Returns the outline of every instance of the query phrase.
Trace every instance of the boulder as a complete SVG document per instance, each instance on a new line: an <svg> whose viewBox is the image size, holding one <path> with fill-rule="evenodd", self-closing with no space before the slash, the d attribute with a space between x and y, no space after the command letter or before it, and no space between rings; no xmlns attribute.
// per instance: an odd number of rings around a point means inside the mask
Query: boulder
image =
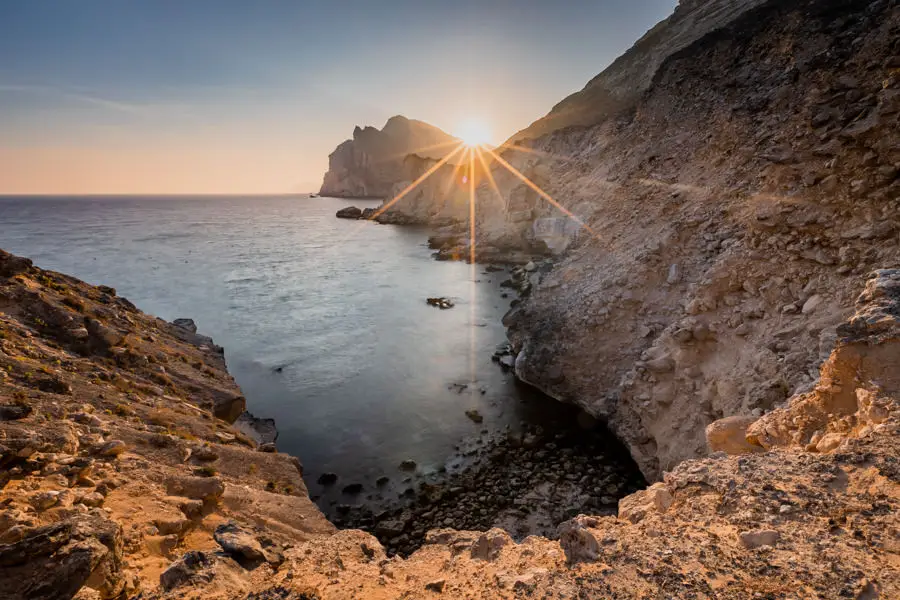
<svg viewBox="0 0 900 600"><path fill-rule="evenodd" d="M246 568L253 568L268 559L268 558L260 543L253 534L232 521L218 526L214 533L214 539L223 549L226 553Z"/></svg>
<svg viewBox="0 0 900 600"><path fill-rule="evenodd" d="M652 512L663 513L670 507L674 500L665 483L658 482L646 489L622 498L619 502L619 518L636 523Z"/></svg>
<svg viewBox="0 0 900 600"><path fill-rule="evenodd" d="M336 212L336 218L353 219L357 219L361 218L362 214L362 210L354 206L350 206L341 209Z"/></svg>
<svg viewBox="0 0 900 600"><path fill-rule="evenodd" d="M190 551L174 562L160 575L160 586L166 592L188 584L192 585L209 583L215 577L216 571L215 566L219 558L210 552Z"/></svg>
<svg viewBox="0 0 900 600"><path fill-rule="evenodd" d="M176 476L169 478L166 482L166 487L168 495L181 496L206 502L216 502L221 498L225 491L225 486L221 479L217 477L197 477Z"/></svg>
<svg viewBox="0 0 900 600"><path fill-rule="evenodd" d="M193 334L196 334L198 330L197 326L193 319L187 318L178 318L171 322L172 324Z"/></svg>
<svg viewBox="0 0 900 600"><path fill-rule="evenodd" d="M774 546L780 538L780 533L774 530L757 529L743 532L738 534L739 539L744 546L749 549L753 549L765 546Z"/></svg>
<svg viewBox="0 0 900 600"><path fill-rule="evenodd" d="M582 562L595 562L600 556L600 543L591 528L599 524L595 518L580 515L574 519L562 523L558 529L560 544L565 553L567 561L571 564Z"/></svg>
<svg viewBox="0 0 900 600"><path fill-rule="evenodd" d="M257 418L247 411L243 411L233 424L236 429L260 445L272 443L275 443L278 437L278 431L274 419L268 418Z"/></svg>
<svg viewBox="0 0 900 600"><path fill-rule="evenodd" d="M732 455L763 451L762 447L749 442L746 436L748 427L756 421L757 417L750 415L739 416L735 415L720 419L707 426L706 431L707 446L710 452L725 452Z"/></svg>
<svg viewBox="0 0 900 600"><path fill-rule="evenodd" d="M84 585L97 591L100 598L113 598L121 594L125 585L122 576L123 538L119 524L94 514L79 514L62 521L30 530L17 542L0 546L0 589L5 600L56 599L68 599L76 595Z"/></svg>
<svg viewBox="0 0 900 600"><path fill-rule="evenodd" d="M505 530L497 528L493 528L479 537L471 547L471 558L489 561L495 560L500 554L502 548L514 542Z"/></svg>
<svg viewBox="0 0 900 600"><path fill-rule="evenodd" d="M7 277L12 277L19 274L27 272L31 268L33 263L30 259L13 255L0 249L0 276Z"/></svg>

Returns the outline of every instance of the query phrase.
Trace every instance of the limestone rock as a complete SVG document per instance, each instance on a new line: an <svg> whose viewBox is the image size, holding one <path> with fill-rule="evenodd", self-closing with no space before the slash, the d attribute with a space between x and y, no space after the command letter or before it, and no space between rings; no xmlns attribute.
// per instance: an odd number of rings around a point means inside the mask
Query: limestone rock
<svg viewBox="0 0 900 600"><path fill-rule="evenodd" d="M249 568L267 560L267 556L260 543L250 532L233 522L228 522L217 527L214 534L214 539L223 549L227 553L240 564Z"/></svg>
<svg viewBox="0 0 900 600"><path fill-rule="evenodd" d="M707 426L706 431L707 446L710 452L725 452L729 454L739 454L762 451L764 449L758 445L748 442L746 436L748 427L756 421L757 417L751 415L743 416L736 415L717 420Z"/></svg>
<svg viewBox="0 0 900 600"><path fill-rule="evenodd" d="M123 541L121 529L113 522L94 515L76 515L66 520L31 530L20 541L0 546L0 586L8 600L23 600L37 598L72 598L85 584L99 592L101 598L114 598L121 592L124 585L122 578Z"/></svg>
<svg viewBox="0 0 900 600"><path fill-rule="evenodd" d="M381 131L373 127L356 128L353 133L353 139L343 142L329 156L329 166L319 193L323 196L385 198L391 196L395 185L405 180L407 175L404 164L405 157L412 152L419 152L423 158L441 158L453 150L456 139L437 128L423 122L396 116L389 119Z"/></svg>
<svg viewBox="0 0 900 600"><path fill-rule="evenodd" d="M493 528L479 537L472 546L471 551L471 558L489 561L497 559L504 547L514 542L506 531L498 528Z"/></svg>
<svg viewBox="0 0 900 600"><path fill-rule="evenodd" d="M780 533L774 530L762 529L748 531L742 532L738 536L742 544L749 549L755 549L764 546L774 546L780 538Z"/></svg>
<svg viewBox="0 0 900 600"><path fill-rule="evenodd" d="M582 515L563 523L558 528L560 544L564 551L568 563L591 562L598 560L600 553L600 544L592 528L596 526L598 520L594 518Z"/></svg>
<svg viewBox="0 0 900 600"><path fill-rule="evenodd" d="M221 498L225 491L225 486L221 479L217 477L173 477L166 481L166 485L167 493L175 496L184 496L188 498L210 502L216 502Z"/></svg>
<svg viewBox="0 0 900 600"><path fill-rule="evenodd" d="M619 518L627 520L633 523L637 523L650 513L663 513L672 505L674 498L664 483L656 483L648 488L625 497L619 501Z"/></svg>

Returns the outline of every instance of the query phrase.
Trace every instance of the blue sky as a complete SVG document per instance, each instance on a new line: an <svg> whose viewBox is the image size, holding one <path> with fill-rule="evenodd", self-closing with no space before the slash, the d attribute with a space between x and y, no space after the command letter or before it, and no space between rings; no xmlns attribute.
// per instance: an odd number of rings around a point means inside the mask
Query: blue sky
<svg viewBox="0 0 900 600"><path fill-rule="evenodd" d="M0 193L232 193L308 191L318 187L331 149L350 135L355 124L381 126L394 113L425 120L452 133L471 117L487 122L498 142L547 112L560 99L578 89L675 7L676 0L517 1L503 0L440 2L394 0L333 2L202 0L0 0Z"/></svg>

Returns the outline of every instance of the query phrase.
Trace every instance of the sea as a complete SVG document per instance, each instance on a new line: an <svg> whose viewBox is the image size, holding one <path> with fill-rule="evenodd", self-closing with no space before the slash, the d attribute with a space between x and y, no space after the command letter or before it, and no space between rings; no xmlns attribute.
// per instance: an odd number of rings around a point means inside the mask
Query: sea
<svg viewBox="0 0 900 600"><path fill-rule="evenodd" d="M241 387L253 415L277 420L279 450L300 457L309 491L325 510L341 501L339 489L320 486L316 480L326 471L338 474L342 483L362 483L369 490L380 476L399 477L399 463L413 459L423 477L460 465L465 452L482 438L535 424L569 426L576 421L574 412L521 383L491 360L495 348L506 340L501 319L515 296L499 284L509 275L462 262L437 262L431 257L425 229L335 218L335 211L346 206L375 207L379 202L303 196L93 197L0 197L0 249L31 258L38 266L76 276L92 284L111 286L145 312L170 320L187 317L225 349L228 368ZM426 297L450 297L455 307L443 310L426 304ZM465 414L475 409L484 418L478 424Z"/></svg>

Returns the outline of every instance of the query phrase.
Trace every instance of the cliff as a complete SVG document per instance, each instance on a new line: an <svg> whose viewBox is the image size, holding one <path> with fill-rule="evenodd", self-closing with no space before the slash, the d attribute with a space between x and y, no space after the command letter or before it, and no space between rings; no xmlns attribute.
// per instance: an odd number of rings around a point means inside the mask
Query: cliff
<svg viewBox="0 0 900 600"><path fill-rule="evenodd" d="M504 318L517 354L516 375L560 400L576 403L607 421L651 481L685 459L707 455L704 431L711 422L730 416L752 418L781 405L791 394L809 389L834 340L861 275L879 266L898 264L898 197L900 193L900 46L900 10L894 1L816 0L800 4L772 0L756 7L669 56L654 73L651 84L630 107L592 126L559 130L525 144L530 151L507 150L503 156L591 228L585 230L499 166L493 173L507 204L501 211L489 186L478 189L478 243L489 245L498 240L523 246L550 235L561 255L529 275L531 294Z"/></svg>
<svg viewBox="0 0 900 600"><path fill-rule="evenodd" d="M553 107L548 114L513 136L509 141L513 142L540 137L559 129L589 126L599 123L617 112L634 104L649 87L657 70L669 57L706 35L730 24L751 9L765 3L765 0L680 0L672 15L652 28L626 52L586 85L582 90L567 97Z"/></svg>
<svg viewBox="0 0 900 600"><path fill-rule="evenodd" d="M659 483L619 501L618 516L579 516L560 525L557 540L533 536L517 544L502 529L474 532L439 529L429 532L425 545L408 558L388 557L376 538L357 530L334 531L308 499L295 459L255 444L228 424L244 403L223 365L221 351L184 321L177 326L143 314L113 291L31 266L30 261L0 252L0 464L0 587L9 599L64 598L370 599L455 597L728 598L891 598L900 594L898 527L900 480L896 463L900 441L900 270L882 270L869 275L852 317L837 329L835 346L815 387L752 423L720 423L708 430L711 457L680 463Z"/></svg>
<svg viewBox="0 0 900 600"><path fill-rule="evenodd" d="M133 597L141 590L168 589L183 584L188 576L170 565L187 552L202 562L210 549L224 549L213 585L235 590L228 581L244 576L242 564L279 563L285 546L335 531L309 499L297 459L260 445L230 425L245 412L245 400L225 367L222 350L197 332L188 319L175 325L142 313L112 288L91 286L71 277L33 267L31 261L0 251L0 586L4 598L70 598L86 585L79 598Z"/></svg>
<svg viewBox="0 0 900 600"><path fill-rule="evenodd" d="M356 127L353 133L353 139L342 142L329 157L329 167L319 193L326 196L384 198L391 196L395 185L403 180L409 169L405 164L406 155L416 154L424 158L442 158L451 152L458 143L457 139L437 128L421 121L411 120L401 116L396 116L389 119L381 130L368 126L364 128Z"/></svg>

